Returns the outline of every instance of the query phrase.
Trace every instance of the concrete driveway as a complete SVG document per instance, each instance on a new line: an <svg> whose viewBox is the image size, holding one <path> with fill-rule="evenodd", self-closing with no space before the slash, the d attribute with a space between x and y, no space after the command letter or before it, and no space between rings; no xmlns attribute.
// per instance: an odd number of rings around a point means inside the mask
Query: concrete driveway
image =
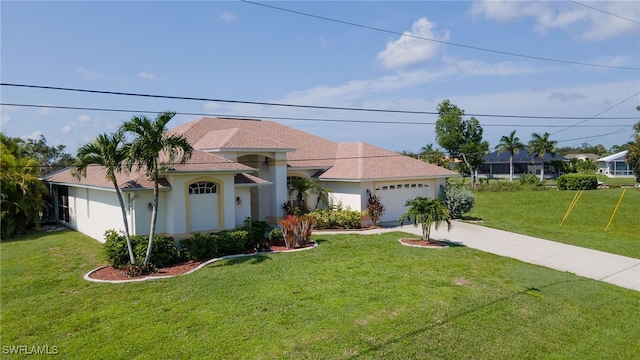
<svg viewBox="0 0 640 360"><path fill-rule="evenodd" d="M458 221L454 221L450 232L446 231L446 226L441 226L438 230L432 229L431 234L432 238L456 243L479 250L562 271L566 271L581 276L605 282L633 290L640 291L640 259L622 256L514 233ZM393 226L359 232L356 234L372 234L395 231L402 231L422 236L421 229L412 225L406 225L402 227ZM323 231L323 235L333 233Z"/></svg>

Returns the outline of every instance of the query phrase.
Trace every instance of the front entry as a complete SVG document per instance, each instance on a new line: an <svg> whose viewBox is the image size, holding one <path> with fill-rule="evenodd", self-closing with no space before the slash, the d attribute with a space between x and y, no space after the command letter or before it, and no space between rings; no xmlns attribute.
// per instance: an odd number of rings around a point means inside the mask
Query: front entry
<svg viewBox="0 0 640 360"><path fill-rule="evenodd" d="M196 183L189 185L189 200L190 228L190 232L207 231L218 229L219 225L218 221L219 215L219 200L216 183L201 181Z"/></svg>

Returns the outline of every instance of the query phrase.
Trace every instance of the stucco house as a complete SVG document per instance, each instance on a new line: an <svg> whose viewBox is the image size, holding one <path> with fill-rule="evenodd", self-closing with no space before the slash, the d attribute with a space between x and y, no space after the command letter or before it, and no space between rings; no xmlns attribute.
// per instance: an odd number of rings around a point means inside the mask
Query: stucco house
<svg viewBox="0 0 640 360"><path fill-rule="evenodd" d="M179 237L187 236L192 232L206 232L236 227L247 217L276 224L283 215L282 205L294 197L288 190L287 181L293 177L307 177L319 181L323 187L331 190L329 201L359 211L366 210L367 190L380 196L387 211L381 221L396 221L405 210L404 205L407 200L419 196L436 197L448 177L457 176L455 172L362 142L338 143L271 121L204 117L174 128L170 132L184 136L195 149L192 158L184 165L177 164L162 173L157 226L157 232ZM105 230L123 228L121 212L112 184L105 179L104 168L89 167L86 178L74 179L69 168L44 177L51 189L55 204L54 209L57 220L102 242ZM150 206L153 195L153 183L141 171L118 175L118 182L124 195L131 234L149 234ZM309 198L307 203L313 208L317 199Z"/></svg>
<svg viewBox="0 0 640 360"><path fill-rule="evenodd" d="M595 161L599 164L598 173L606 175L608 177L633 177L634 175L633 170L630 165L625 162L626 156L629 150L626 150L607 156L598 159Z"/></svg>

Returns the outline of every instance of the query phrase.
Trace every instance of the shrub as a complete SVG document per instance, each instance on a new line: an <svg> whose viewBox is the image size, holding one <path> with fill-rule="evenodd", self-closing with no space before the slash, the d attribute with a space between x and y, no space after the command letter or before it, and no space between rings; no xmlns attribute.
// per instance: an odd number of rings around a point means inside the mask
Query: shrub
<svg viewBox="0 0 640 360"><path fill-rule="evenodd" d="M471 191L466 188L453 186L447 186L445 189L441 197L444 204L449 211L450 216L453 218L459 218L465 213L470 211L473 207L475 202L475 195Z"/></svg>
<svg viewBox="0 0 640 360"><path fill-rule="evenodd" d="M164 267L178 262L182 259L174 240L172 237L155 235L153 242L153 246L151 256L151 263L156 267ZM113 267L120 268L130 265L128 252L125 237L114 230L110 229L105 232L105 240L104 247L108 260ZM132 246L137 265L141 265L145 257L148 241L148 237L145 235L133 235L131 239Z"/></svg>
<svg viewBox="0 0 640 360"><path fill-rule="evenodd" d="M379 222L385 211L384 205L381 202L380 196L373 194L371 191L367 190L368 198L366 210L367 215L369 216L374 226L378 226Z"/></svg>
<svg viewBox="0 0 640 360"><path fill-rule="evenodd" d="M204 234L200 233L193 233L189 238L181 239L180 244L182 249L183 257L190 260L205 260L228 255L241 254L244 250L250 234L245 230L224 230L217 233Z"/></svg>
<svg viewBox="0 0 640 360"><path fill-rule="evenodd" d="M303 215L299 217L293 215L289 215L279 222L282 227L282 232L286 247L291 249L295 248L297 244L303 245L307 244L310 240L311 233L315 223L316 223L315 219L309 215Z"/></svg>
<svg viewBox="0 0 640 360"><path fill-rule="evenodd" d="M268 230L270 229L270 225L266 221L261 221L253 220L248 217L244 219L243 226L240 230L244 230L248 232L248 237L247 242L245 245L245 250L252 251L258 249L263 242Z"/></svg>
<svg viewBox="0 0 640 360"><path fill-rule="evenodd" d="M522 176L521 176L518 182L522 185L531 185L540 186L544 184L535 174L526 174Z"/></svg>
<svg viewBox="0 0 640 360"><path fill-rule="evenodd" d="M557 183L558 189L563 190L589 190L596 189L598 185L597 175L579 174L567 174L561 176L557 179Z"/></svg>
<svg viewBox="0 0 640 360"><path fill-rule="evenodd" d="M326 209L315 210L307 214L310 216L316 221L315 228L320 229L353 229L360 228L365 213L346 208L348 209L343 208L341 202L337 205L333 205Z"/></svg>
<svg viewBox="0 0 640 360"><path fill-rule="evenodd" d="M476 185L476 191L495 192L501 192L516 191L521 190L521 186L518 182L498 181L494 181L486 183Z"/></svg>
<svg viewBox="0 0 640 360"><path fill-rule="evenodd" d="M274 228L269 231L268 236L269 241L273 243L276 243L282 240L283 238L283 234L281 229L279 228Z"/></svg>

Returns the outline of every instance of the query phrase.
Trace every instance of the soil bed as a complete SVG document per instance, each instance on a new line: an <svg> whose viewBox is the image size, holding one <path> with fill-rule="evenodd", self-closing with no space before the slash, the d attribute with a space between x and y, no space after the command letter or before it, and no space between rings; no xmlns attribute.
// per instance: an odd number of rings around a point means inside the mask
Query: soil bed
<svg viewBox="0 0 640 360"><path fill-rule="evenodd" d="M162 277L183 275L197 268L209 260L204 260L202 261L190 261L158 269L155 273L132 277L126 275L123 271L112 266L106 266L98 269L90 273L88 276L91 279L106 281L130 281L139 280L150 277ZM296 247L295 249L289 249L282 245L272 245L271 249L274 253L294 251L306 248L313 247L316 243L310 243L305 245ZM255 253L246 253L245 255L257 254ZM266 252L262 254L267 254L270 252Z"/></svg>

